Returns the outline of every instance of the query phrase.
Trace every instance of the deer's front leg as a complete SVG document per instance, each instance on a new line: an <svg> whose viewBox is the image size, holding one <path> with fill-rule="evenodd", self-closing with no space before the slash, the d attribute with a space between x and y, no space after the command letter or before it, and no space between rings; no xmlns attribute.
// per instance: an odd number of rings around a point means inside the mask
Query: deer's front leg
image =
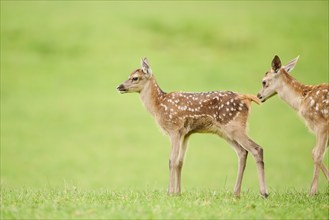
<svg viewBox="0 0 329 220"><path fill-rule="evenodd" d="M187 147L189 136L185 136L182 143L179 151L178 162L177 170L176 175L176 191L175 193L179 195L181 192L181 173L184 161L185 155L187 148Z"/></svg>
<svg viewBox="0 0 329 220"><path fill-rule="evenodd" d="M178 160L181 138L179 135L172 135L171 138L171 150L169 162L169 166L170 176L169 183L168 194L171 195L175 193L175 178L177 174L178 168Z"/></svg>

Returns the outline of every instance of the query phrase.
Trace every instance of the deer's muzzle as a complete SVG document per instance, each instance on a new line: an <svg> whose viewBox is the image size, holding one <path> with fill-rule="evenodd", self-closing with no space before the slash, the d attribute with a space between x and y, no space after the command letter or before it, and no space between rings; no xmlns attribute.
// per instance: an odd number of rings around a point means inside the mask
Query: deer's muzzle
<svg viewBox="0 0 329 220"><path fill-rule="evenodd" d="M262 95L259 93L258 92L257 96L260 100L262 103L266 101L266 99L264 99Z"/></svg>
<svg viewBox="0 0 329 220"><path fill-rule="evenodd" d="M118 86L117 89L120 93L124 93L128 90L123 86L125 85L122 84Z"/></svg>

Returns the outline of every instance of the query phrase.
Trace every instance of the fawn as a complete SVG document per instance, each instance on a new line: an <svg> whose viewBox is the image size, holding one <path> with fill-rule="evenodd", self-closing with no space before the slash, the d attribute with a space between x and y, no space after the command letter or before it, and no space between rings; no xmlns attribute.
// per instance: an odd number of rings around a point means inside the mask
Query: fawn
<svg viewBox="0 0 329 220"><path fill-rule="evenodd" d="M235 185L234 195L238 197L240 196L242 178L245 169L248 152L250 152L256 160L260 187L260 192L263 197L268 197L265 183L263 155L263 149L248 137L246 133L246 124L251 103L253 101L260 105L259 99L255 96L251 95L243 95L228 91L219 91L195 93L176 92L166 93L158 86L151 69L148 60L145 58L141 60L141 68L134 70L126 81L116 88L121 93L127 93L136 92L140 94L141 100L146 108L152 115L163 131L170 137L171 143L171 150L169 162L170 178L168 192L169 196L175 194L179 195L181 191L181 172L189 138L192 133L211 133L216 134L225 139L234 149L239 159L238 168L238 173Z"/></svg>
<svg viewBox="0 0 329 220"><path fill-rule="evenodd" d="M272 96L276 94L295 110L296 110L306 123L308 127L316 136L316 144L312 151L312 155L314 163L314 170L313 179L310 191L310 195L314 195L317 193L318 185L318 181L320 169L322 170L328 182L329 180L329 172L323 161L326 149L328 147L329 125L329 84L311 85L305 85L297 81L289 74L295 66L299 57L292 60L285 66L281 66L281 62L279 57L276 55L272 61L272 67L265 75L262 81L263 89L258 93L258 97L263 103Z"/></svg>

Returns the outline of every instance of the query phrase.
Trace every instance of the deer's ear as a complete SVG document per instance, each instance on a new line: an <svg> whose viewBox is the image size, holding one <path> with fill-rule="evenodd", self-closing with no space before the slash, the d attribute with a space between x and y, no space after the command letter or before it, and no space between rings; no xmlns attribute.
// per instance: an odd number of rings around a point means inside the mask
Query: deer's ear
<svg viewBox="0 0 329 220"><path fill-rule="evenodd" d="M296 65L299 58L299 56L296 57L296 58L292 60L284 66L282 67L284 68L286 72L290 73L294 68Z"/></svg>
<svg viewBox="0 0 329 220"><path fill-rule="evenodd" d="M152 70L151 69L148 61L147 58L142 58L141 61L141 65L142 71L146 74L147 74L151 75L152 74Z"/></svg>
<svg viewBox="0 0 329 220"><path fill-rule="evenodd" d="M276 54L272 61L272 68L276 73L280 70L281 66L281 61L280 59Z"/></svg>

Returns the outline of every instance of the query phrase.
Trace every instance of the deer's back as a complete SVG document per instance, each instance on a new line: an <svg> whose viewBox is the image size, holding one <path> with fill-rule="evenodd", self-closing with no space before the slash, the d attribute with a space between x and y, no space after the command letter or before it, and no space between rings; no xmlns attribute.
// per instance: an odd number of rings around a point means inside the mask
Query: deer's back
<svg viewBox="0 0 329 220"><path fill-rule="evenodd" d="M198 132L217 133L221 126L225 126L231 122L236 120L239 116L247 116L249 110L248 106L241 98L239 94L229 91L215 91L213 92L190 93L178 92L168 93L163 96L159 105L159 110L161 113L161 121L160 125L166 130L165 126L169 126L171 131L175 126L177 129L184 129L188 132ZM244 124L245 120L241 123Z"/></svg>
<svg viewBox="0 0 329 220"><path fill-rule="evenodd" d="M301 116L305 119L313 131L315 127L319 125L319 126L326 125L328 130L329 114L329 84L322 84L320 85L310 86L310 90L304 97L302 101L302 107L300 111Z"/></svg>

